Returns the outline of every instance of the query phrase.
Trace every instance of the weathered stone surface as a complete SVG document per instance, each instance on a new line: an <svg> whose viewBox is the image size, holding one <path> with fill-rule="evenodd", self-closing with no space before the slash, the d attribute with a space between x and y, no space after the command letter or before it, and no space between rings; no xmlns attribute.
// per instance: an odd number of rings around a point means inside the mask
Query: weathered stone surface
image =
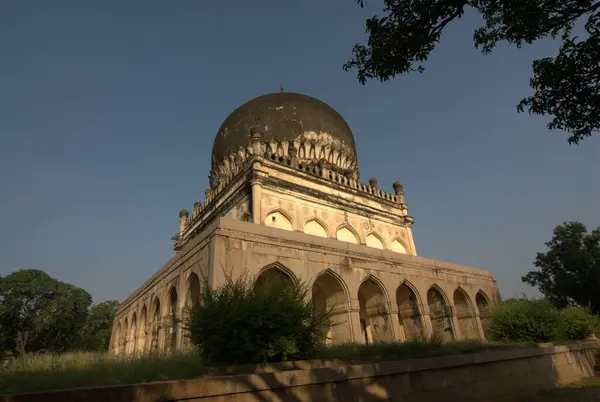
<svg viewBox="0 0 600 402"><path fill-rule="evenodd" d="M258 401L389 401L434 402L439 400L472 402L479 401L514 400L563 384L576 381L594 375L594 358L598 347L597 343L583 342L577 344L513 350L497 350L477 354L423 359L408 361L394 361L354 365L337 361L320 361L290 362L264 366L223 368L221 372L246 373L237 375L211 376L190 380L148 383L110 387L89 388L34 394L25 394L0 396L0 402L144 402L200 400L208 402L235 401L243 402ZM527 373L515 373L514 368L530 367ZM277 368L284 371L270 371Z"/></svg>

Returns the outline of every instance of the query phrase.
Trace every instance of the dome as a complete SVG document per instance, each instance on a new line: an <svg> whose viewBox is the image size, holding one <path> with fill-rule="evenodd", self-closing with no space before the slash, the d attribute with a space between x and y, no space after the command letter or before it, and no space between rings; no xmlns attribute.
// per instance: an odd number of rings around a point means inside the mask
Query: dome
<svg viewBox="0 0 600 402"><path fill-rule="evenodd" d="M307 153L299 152L300 159L316 162L323 159L334 165L340 153L353 163L343 163L346 170L357 171L356 164L356 153L354 137L349 126L342 116L327 104L315 98L302 94L286 92L278 92L257 97L243 104L233 111L225 120L219 129L214 142L212 153L212 167L215 168L234 153L250 145L252 133L261 132L263 142L269 143L273 140L278 142L287 141L298 147L304 142L319 143L322 147L327 148L332 155L326 154L314 155ZM334 149L338 154L332 154Z"/></svg>

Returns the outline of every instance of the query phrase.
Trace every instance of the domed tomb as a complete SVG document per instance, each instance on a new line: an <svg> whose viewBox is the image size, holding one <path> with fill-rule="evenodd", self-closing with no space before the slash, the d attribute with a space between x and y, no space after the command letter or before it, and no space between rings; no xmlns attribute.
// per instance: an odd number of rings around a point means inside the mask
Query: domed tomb
<svg viewBox="0 0 600 402"><path fill-rule="evenodd" d="M278 92L257 97L241 105L228 116L219 129L213 145L210 181L211 188L217 186L219 174L226 173L236 158L245 160L252 151L251 147L253 134L265 143L288 148L290 155L293 150L300 163L326 166L349 177L359 178L357 159L354 137L348 124L340 114L327 104L315 98L302 94L286 92Z"/></svg>

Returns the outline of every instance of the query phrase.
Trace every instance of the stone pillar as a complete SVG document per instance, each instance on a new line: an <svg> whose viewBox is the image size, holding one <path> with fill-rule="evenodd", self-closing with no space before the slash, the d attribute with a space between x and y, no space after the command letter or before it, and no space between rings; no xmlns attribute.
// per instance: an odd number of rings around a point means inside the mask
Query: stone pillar
<svg viewBox="0 0 600 402"><path fill-rule="evenodd" d="M253 176L251 180L251 195L252 215L253 223L260 224L262 220L262 207L261 209L262 201L262 178L259 172L254 172ZM254 169L261 165L256 163Z"/></svg>
<svg viewBox="0 0 600 402"><path fill-rule="evenodd" d="M478 334L479 332L479 337L482 341L486 342L490 340L486 339L481 320L480 313L477 311L475 311L474 314L475 321L477 326Z"/></svg>
<svg viewBox="0 0 600 402"><path fill-rule="evenodd" d="M400 321L398 315L398 311L396 303L392 303L391 315L392 335L392 341L397 342L402 342L406 340L404 333L403 328L400 324Z"/></svg>
<svg viewBox="0 0 600 402"><path fill-rule="evenodd" d="M350 341L359 344L364 344L365 340L360 321L360 310L359 301L356 299L350 301L351 309L350 307L349 314L350 319L351 333L352 337Z"/></svg>
<svg viewBox="0 0 600 402"><path fill-rule="evenodd" d="M194 203L193 218L195 218L199 215L201 211L202 205L199 200Z"/></svg>
<svg viewBox="0 0 600 402"><path fill-rule="evenodd" d="M422 323L424 336L429 339L429 338L433 337L433 329L431 321L429 306L426 304L424 304L420 306L421 316Z"/></svg>
<svg viewBox="0 0 600 402"><path fill-rule="evenodd" d="M185 208L180 211L179 216L180 220L179 235L182 236L185 230L187 224L187 220L189 216L189 213Z"/></svg>
<svg viewBox="0 0 600 402"><path fill-rule="evenodd" d="M456 307L452 304L448 306L447 307L448 311L450 315L450 319L453 332L454 336L454 339L457 340L464 339L465 334L464 336L461 332L460 327L457 316L457 312Z"/></svg>

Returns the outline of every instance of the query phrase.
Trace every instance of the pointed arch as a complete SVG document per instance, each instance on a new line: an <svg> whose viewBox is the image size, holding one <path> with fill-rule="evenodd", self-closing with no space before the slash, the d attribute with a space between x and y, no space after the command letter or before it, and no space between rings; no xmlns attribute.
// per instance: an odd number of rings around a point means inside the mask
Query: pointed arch
<svg viewBox="0 0 600 402"><path fill-rule="evenodd" d="M132 315L130 329L130 339L129 341L130 345L129 350L127 354L135 353L136 352L137 342L137 315L135 311L134 311Z"/></svg>
<svg viewBox="0 0 600 402"><path fill-rule="evenodd" d="M331 316L331 321L329 326L323 330L326 338L326 343L336 344L348 341L351 331L349 313L349 300L347 288L342 278L330 269L326 269L318 274L315 279L312 286L312 300L317 310L324 312L330 312Z"/></svg>
<svg viewBox="0 0 600 402"><path fill-rule="evenodd" d="M277 228L290 231L294 231L294 222L291 216L287 212L280 208L275 208L267 213L264 222L266 226Z"/></svg>
<svg viewBox="0 0 600 402"><path fill-rule="evenodd" d="M150 351L157 351L159 346L160 336L161 331L162 327L161 318L161 305L159 295L155 296L152 304L151 321L151 340Z"/></svg>
<svg viewBox="0 0 600 402"><path fill-rule="evenodd" d="M282 264L278 262L274 262L265 266L261 269L256 277L255 282L255 286L260 286L260 285L274 281L279 281L284 282L289 281L289 283L297 283L298 280L292 271L288 268Z"/></svg>
<svg viewBox="0 0 600 402"><path fill-rule="evenodd" d="M178 305L178 295L176 287L172 285L169 290L168 295L168 309L167 313L168 319L168 327L166 332L168 336L168 342L165 342L165 350L175 351L177 348L177 340L178 326L179 320L177 307Z"/></svg>
<svg viewBox="0 0 600 402"><path fill-rule="evenodd" d="M404 333L405 340L414 340L423 338L425 335L422 319L421 298L417 290L409 281L405 280L398 287L396 291L396 301L398 308L398 315L399 321Z"/></svg>
<svg viewBox="0 0 600 402"><path fill-rule="evenodd" d="M188 322L194 309L200 302L200 296L201 286L200 279L195 272L191 272L186 281L185 305L182 312L182 319L184 322ZM190 345L190 334L186 326L182 326L182 335L181 340L183 347Z"/></svg>
<svg viewBox="0 0 600 402"><path fill-rule="evenodd" d="M454 339L454 332L452 326L452 319L450 311L448 299L442 289L437 284L433 284L427 292L427 301L430 312L430 318L434 336L443 341L449 341Z"/></svg>
<svg viewBox="0 0 600 402"><path fill-rule="evenodd" d="M120 344L121 340L122 326L120 321L119 320L117 327L114 338L113 339L113 348L114 354L118 355L120 351Z"/></svg>
<svg viewBox="0 0 600 402"><path fill-rule="evenodd" d="M304 233L316 236L327 238L331 237L328 228L327 224L317 217L310 218L312 219L307 220L305 224L303 229Z"/></svg>
<svg viewBox="0 0 600 402"><path fill-rule="evenodd" d="M380 235L374 232L370 232L365 238L365 244L370 247L378 249L385 249L384 242Z"/></svg>
<svg viewBox="0 0 600 402"><path fill-rule="evenodd" d="M369 275L363 280L358 289L359 311L361 326L365 342L368 344L380 342L389 342L393 340L391 326L389 303L385 288L379 280L372 275Z"/></svg>
<svg viewBox="0 0 600 402"><path fill-rule="evenodd" d="M122 353L126 355L128 351L128 343L129 329L128 320L126 316L123 321L123 326L122 347Z"/></svg>
<svg viewBox="0 0 600 402"><path fill-rule="evenodd" d="M473 306L467 292L460 286L454 291L453 299L458 326L460 330L460 334L463 339L480 339L477 323L475 320L475 314Z"/></svg>
<svg viewBox="0 0 600 402"><path fill-rule="evenodd" d="M489 328L489 323L491 312L491 306L490 299L484 291L480 289L477 293L475 300L477 308L479 313L479 317L483 331L485 340L492 340Z"/></svg>
<svg viewBox="0 0 600 402"><path fill-rule="evenodd" d="M336 240L342 241L354 244L360 244L360 238L357 231L351 225L347 223L343 223L343 224L339 226L336 230Z"/></svg>
<svg viewBox="0 0 600 402"><path fill-rule="evenodd" d="M395 238L391 241L390 246L390 250L395 252L404 254L408 254L407 249L407 248L404 243L399 238Z"/></svg>
<svg viewBox="0 0 600 402"><path fill-rule="evenodd" d="M137 330L138 334L137 339L136 351L141 352L145 351L146 330L148 317L146 304L144 303L140 311L140 317Z"/></svg>

